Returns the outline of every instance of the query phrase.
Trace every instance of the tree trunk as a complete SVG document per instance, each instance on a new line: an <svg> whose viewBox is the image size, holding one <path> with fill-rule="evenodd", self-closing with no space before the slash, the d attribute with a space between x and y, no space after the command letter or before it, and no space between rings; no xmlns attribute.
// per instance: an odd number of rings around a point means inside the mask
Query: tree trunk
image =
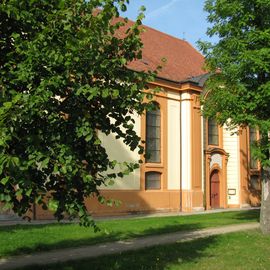
<svg viewBox="0 0 270 270"><path fill-rule="evenodd" d="M262 170L262 190L261 203L260 222L260 227L263 234L270 234L270 168L265 168L263 169Z"/></svg>

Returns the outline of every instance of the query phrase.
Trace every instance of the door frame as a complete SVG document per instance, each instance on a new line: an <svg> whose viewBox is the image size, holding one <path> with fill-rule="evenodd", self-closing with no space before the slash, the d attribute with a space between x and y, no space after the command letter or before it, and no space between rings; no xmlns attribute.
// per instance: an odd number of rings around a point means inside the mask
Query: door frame
<svg viewBox="0 0 270 270"><path fill-rule="evenodd" d="M209 178L210 184L210 205L212 209L219 209L220 207L220 202L221 192L220 188L221 184L220 177L220 171L217 169L213 169L210 174L210 180ZM216 173L218 177L218 205L217 207L213 207L212 202L212 178L214 174L215 173Z"/></svg>
<svg viewBox="0 0 270 270"><path fill-rule="evenodd" d="M209 148L209 149L205 151L206 164L205 177L205 209L208 210L212 209L210 199L211 193L210 189L211 187L210 178L213 171L216 170L219 172L219 176L220 186L219 188L220 192L220 208L226 208L228 207L227 200L227 164L229 155L224 149L218 148ZM212 157L216 154L217 154L221 156L221 164L213 163L214 164L211 163Z"/></svg>

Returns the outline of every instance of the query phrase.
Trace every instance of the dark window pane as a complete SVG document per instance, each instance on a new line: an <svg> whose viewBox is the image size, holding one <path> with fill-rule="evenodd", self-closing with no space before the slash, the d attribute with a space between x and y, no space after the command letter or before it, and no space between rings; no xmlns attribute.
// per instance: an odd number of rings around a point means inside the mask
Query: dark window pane
<svg viewBox="0 0 270 270"><path fill-rule="evenodd" d="M148 126L147 133L147 139L160 138L160 127L158 127Z"/></svg>
<svg viewBox="0 0 270 270"><path fill-rule="evenodd" d="M160 151L153 150L146 153L150 154L149 155L148 160L147 158L147 162L154 163L159 163L161 162L160 155Z"/></svg>
<svg viewBox="0 0 270 270"><path fill-rule="evenodd" d="M149 190L154 189L152 190L160 189L161 187L161 173L157 172L147 172L145 175L145 189L147 190Z"/></svg>
<svg viewBox="0 0 270 270"><path fill-rule="evenodd" d="M208 144L211 145L217 145L219 144L219 140L218 127L217 122L213 119L209 119L208 122Z"/></svg>
<svg viewBox="0 0 270 270"><path fill-rule="evenodd" d="M150 126L159 126L160 124L159 125L160 121L160 115L158 114L153 114L152 112L148 112L147 115L147 125Z"/></svg>
<svg viewBox="0 0 270 270"><path fill-rule="evenodd" d="M159 151L160 141L160 139L147 139L147 141L146 141L148 145L147 150L150 151Z"/></svg>
<svg viewBox="0 0 270 270"><path fill-rule="evenodd" d="M160 137L161 131L160 127L161 123L160 110L159 108L154 111L150 111L146 113L146 151L147 155L146 162L158 163L161 162L160 154L161 142L161 135Z"/></svg>

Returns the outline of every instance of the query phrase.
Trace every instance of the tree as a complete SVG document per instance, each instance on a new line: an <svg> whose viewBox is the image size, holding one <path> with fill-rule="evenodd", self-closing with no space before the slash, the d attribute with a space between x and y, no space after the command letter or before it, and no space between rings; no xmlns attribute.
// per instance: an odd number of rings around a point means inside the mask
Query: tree
<svg viewBox="0 0 270 270"><path fill-rule="evenodd" d="M9 208L19 215L25 215L35 202L45 209L52 209L56 218L61 219L66 215L72 218L79 217L82 224L86 225L93 224L84 203L85 197L96 196L100 202L105 202L98 189L102 184L107 185L114 180L135 169L139 165L126 162L123 171L119 169L117 160L110 160L98 136L100 132L114 134L133 150L143 151L140 140L134 130L134 120L131 115L142 113L148 105L144 103L146 82L152 80L153 72L134 72L125 67L131 62L141 58L142 43L140 37L143 13L139 14L133 26L127 28L125 20L119 19L119 9L125 11L128 0L93 0L89 1L79 0L2 0L0 6L0 90L0 199L5 208ZM115 173L108 173L108 169L113 169ZM118 35L121 28L122 36Z"/></svg>
<svg viewBox="0 0 270 270"><path fill-rule="evenodd" d="M261 138L257 145L256 153L262 164L263 184L261 215L261 228L263 233L270 233L270 199L269 150L270 144L269 140L270 122L270 0L207 0L205 3L205 9L208 13L208 21L212 24L207 33L211 37L216 35L220 38L216 44L204 43L200 43L201 48L206 56L206 66L211 75L207 85L209 94L203 102L204 106L204 114L211 117L216 116L219 123L222 124L227 123L231 128L248 125L259 129Z"/></svg>

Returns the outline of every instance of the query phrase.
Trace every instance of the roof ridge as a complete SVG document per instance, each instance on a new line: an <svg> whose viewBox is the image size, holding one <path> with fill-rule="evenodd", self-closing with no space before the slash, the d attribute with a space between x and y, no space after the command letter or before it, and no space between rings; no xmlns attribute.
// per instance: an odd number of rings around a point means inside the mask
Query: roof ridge
<svg viewBox="0 0 270 270"><path fill-rule="evenodd" d="M204 57L202 53L194 47L193 46L190 42L184 39L182 39L173 35L167 33L152 27L145 24L140 25L144 28L147 28L151 30L161 34L169 37L178 41L180 41L187 44L189 46L196 50L196 52ZM119 16L119 18L123 18L123 19L127 18L129 22L134 23L136 22L126 17Z"/></svg>
<svg viewBox="0 0 270 270"><path fill-rule="evenodd" d="M194 47L193 46L190 42L184 39L182 39L162 31L149 26L143 24L142 26L145 27L149 28L150 30L154 30L154 31L169 37L174 39L178 41L180 41L187 44L187 45L191 47L199 54L204 57L203 54L201 54L199 50L198 50Z"/></svg>
<svg viewBox="0 0 270 270"><path fill-rule="evenodd" d="M194 48L188 41L175 36L162 31L147 25L142 23L142 25L140 26L144 27L149 28L149 29L162 34L174 39L184 42L185 42L189 45ZM126 17L119 16L119 18L125 19L127 18L129 22L134 23L136 22Z"/></svg>
<svg viewBox="0 0 270 270"><path fill-rule="evenodd" d="M191 77L195 77L206 73L203 69L204 56L194 47L188 41L161 31L145 24L139 26L146 30L140 34L143 42L143 58L147 61L140 60L134 61L129 64L129 68L133 70L142 71L146 69L154 70L160 64L160 60L164 57L168 60L167 64L163 67L158 76L167 79L174 81L181 81ZM129 27L136 22L126 17L127 20L126 27ZM125 17L119 16L117 20L125 20ZM118 30L120 33L125 31L125 27Z"/></svg>
<svg viewBox="0 0 270 270"><path fill-rule="evenodd" d="M179 41L188 43L191 47L192 46L189 42L185 40L172 35L165 32L163 32L160 30L154 28L147 25L142 24L144 25L141 26L145 27L149 28L149 29L162 34L174 39L179 40Z"/></svg>

